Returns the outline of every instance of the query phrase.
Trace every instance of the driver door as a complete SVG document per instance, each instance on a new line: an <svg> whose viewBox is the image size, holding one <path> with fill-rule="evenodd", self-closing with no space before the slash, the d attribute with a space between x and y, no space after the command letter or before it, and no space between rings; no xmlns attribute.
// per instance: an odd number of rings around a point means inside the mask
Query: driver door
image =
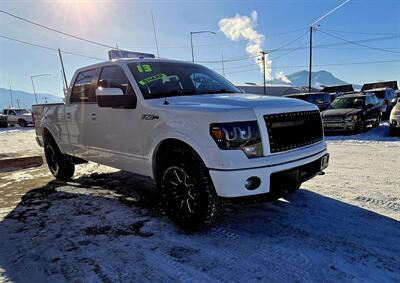
<svg viewBox="0 0 400 283"><path fill-rule="evenodd" d="M96 104L96 111L92 116L91 124L96 134L91 138L90 143L94 145L98 154L99 162L115 167L140 174L143 167L143 122L139 108L134 109L130 109L106 107L100 107ZM122 67L118 65L106 66L101 69L97 83L97 87L108 88L120 88L124 95L136 95Z"/></svg>

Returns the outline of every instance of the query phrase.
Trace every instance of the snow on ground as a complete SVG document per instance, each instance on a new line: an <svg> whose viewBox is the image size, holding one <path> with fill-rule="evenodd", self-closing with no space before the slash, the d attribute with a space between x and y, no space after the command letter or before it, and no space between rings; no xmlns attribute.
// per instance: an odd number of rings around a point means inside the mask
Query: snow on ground
<svg viewBox="0 0 400 283"><path fill-rule="evenodd" d="M42 154L42 149L38 145L35 140L35 131L33 127L22 128L18 126L14 126L16 127L0 128L0 158L5 157L28 156L38 155Z"/></svg>
<svg viewBox="0 0 400 283"><path fill-rule="evenodd" d="M74 181L66 183L55 181L44 167L0 174L0 281L23 282L139 282L147 281L166 282L295 282L400 282L400 181L398 177L400 164L400 138L384 138L385 124L363 135L327 137L331 160L325 175L304 183L302 189L275 202L263 203L227 203L224 216L210 228L195 234L184 233L171 224L160 211L152 182L145 178L92 163L79 166Z"/></svg>

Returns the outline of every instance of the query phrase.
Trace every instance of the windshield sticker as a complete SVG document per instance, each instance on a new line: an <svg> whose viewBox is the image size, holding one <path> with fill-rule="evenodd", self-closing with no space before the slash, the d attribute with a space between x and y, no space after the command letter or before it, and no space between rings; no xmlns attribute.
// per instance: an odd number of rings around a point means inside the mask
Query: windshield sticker
<svg viewBox="0 0 400 283"><path fill-rule="evenodd" d="M138 64L137 66L136 64L136 67L138 71L138 72L142 73L145 72L152 72L152 69L150 65L146 64L140 65L142 64Z"/></svg>
<svg viewBox="0 0 400 283"><path fill-rule="evenodd" d="M162 79L166 77L168 77L163 73L160 74L148 77L144 79L139 81L140 86L141 85L145 85L151 82Z"/></svg>

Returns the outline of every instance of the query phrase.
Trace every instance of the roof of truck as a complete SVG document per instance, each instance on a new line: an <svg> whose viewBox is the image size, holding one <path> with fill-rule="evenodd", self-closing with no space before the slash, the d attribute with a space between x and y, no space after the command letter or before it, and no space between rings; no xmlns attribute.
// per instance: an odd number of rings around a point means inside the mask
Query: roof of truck
<svg viewBox="0 0 400 283"><path fill-rule="evenodd" d="M129 64L127 63L146 62L164 62L179 63L196 64L191 62L186 61L174 60L162 58L123 58L121 59L114 59L109 61L105 61L103 62L85 66L77 69L78 71L88 69L95 68L108 65L115 63L122 63Z"/></svg>

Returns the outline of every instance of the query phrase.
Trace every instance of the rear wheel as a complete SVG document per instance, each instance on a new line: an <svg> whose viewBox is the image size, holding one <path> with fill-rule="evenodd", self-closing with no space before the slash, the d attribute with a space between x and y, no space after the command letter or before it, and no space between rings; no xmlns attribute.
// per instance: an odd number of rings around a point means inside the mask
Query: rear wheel
<svg viewBox="0 0 400 283"><path fill-rule="evenodd" d="M188 149L181 148L179 149L174 149L164 155L160 158L157 170L157 185L165 211L170 220L178 226L187 231L195 231L212 224L219 215L222 207L222 200L217 196L207 168L197 154Z"/></svg>
<svg viewBox="0 0 400 283"><path fill-rule="evenodd" d="M54 141L49 138L45 143L44 148L45 146L45 155L48 166L53 176L58 179L63 181L70 180L73 175L74 175L75 167L73 163L70 163L60 151Z"/></svg>

